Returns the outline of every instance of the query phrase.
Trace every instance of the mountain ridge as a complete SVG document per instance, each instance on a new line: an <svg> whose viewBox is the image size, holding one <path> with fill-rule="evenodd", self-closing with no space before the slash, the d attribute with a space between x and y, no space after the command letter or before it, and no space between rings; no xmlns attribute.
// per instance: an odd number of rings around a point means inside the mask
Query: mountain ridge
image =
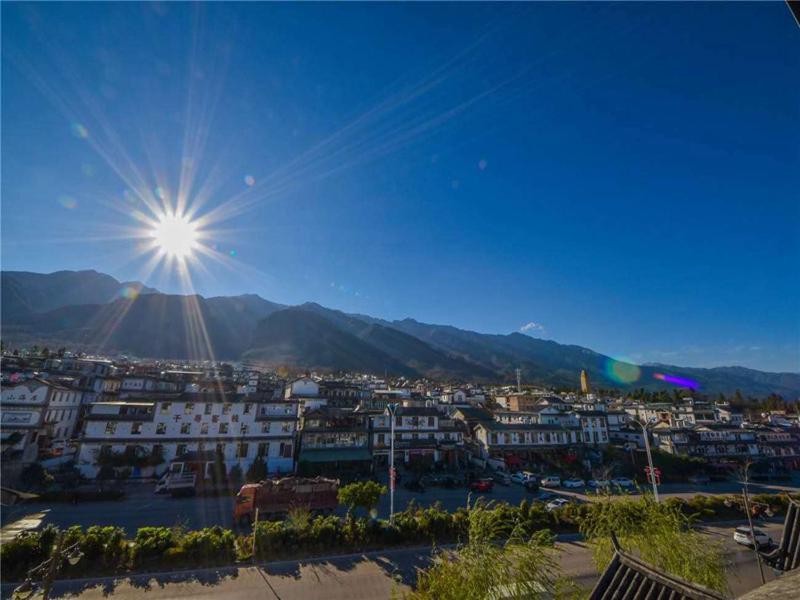
<svg viewBox="0 0 800 600"><path fill-rule="evenodd" d="M585 369L598 387L663 389L671 386L654 376L661 371L699 382L701 391L712 393L732 393L737 389L752 396L778 393L792 399L800 397L800 373L773 373L735 366L709 368L623 364L623 371L637 377L616 378L611 358L581 346L561 344L515 332L508 334L479 333L447 325L428 324L409 318L393 321L327 308L312 301L294 307L266 300L255 294L212 296L164 294L137 282L124 283L95 271L61 271L51 274L2 272L2 333L7 346L31 344L64 345L94 352L121 353L153 358L249 360L268 365L336 371L348 370L460 381L512 382L518 367L525 381L561 387L576 387L580 371ZM56 289L61 285L78 285L85 278L87 287L80 293ZM82 300L103 298L107 301L50 306L74 299ZM55 294L44 302L41 291L55 289ZM7 293L11 298L11 310L6 309ZM135 289L131 295L123 292L128 288Z"/></svg>

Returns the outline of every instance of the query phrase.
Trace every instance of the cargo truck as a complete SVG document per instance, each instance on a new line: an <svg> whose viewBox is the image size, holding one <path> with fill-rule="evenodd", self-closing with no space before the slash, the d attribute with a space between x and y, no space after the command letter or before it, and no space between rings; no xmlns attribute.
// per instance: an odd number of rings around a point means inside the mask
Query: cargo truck
<svg viewBox="0 0 800 600"><path fill-rule="evenodd" d="M259 519L265 519L287 514L291 509L303 509L322 514L333 512L338 506L338 494L339 480L318 477L314 478L287 477L283 478L267 480L257 483L243 485L236 497L234 508L234 522L242 524L252 522L258 507Z"/></svg>

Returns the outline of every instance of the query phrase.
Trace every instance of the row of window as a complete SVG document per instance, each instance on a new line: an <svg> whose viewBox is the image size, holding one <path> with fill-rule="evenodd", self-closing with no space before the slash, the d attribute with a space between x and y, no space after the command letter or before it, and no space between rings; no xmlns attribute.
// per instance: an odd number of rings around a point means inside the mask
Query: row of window
<svg viewBox="0 0 800 600"><path fill-rule="evenodd" d="M279 431L273 431L276 433L291 433L294 431L292 422L283 422L273 424L279 427ZM115 435L118 430L118 423L114 421L106 422L105 435ZM139 422L132 422L130 432L131 435L138 435L142 434L143 428L143 423ZM181 424L180 429L180 434L185 435L192 435L192 422L186 422ZM167 423L156 423L155 435L167 435ZM231 432L229 423L218 423L217 434L227 434ZM209 422L200 423L199 435L209 435ZM261 424L261 433L266 434L271 432L273 423L266 422ZM250 426L246 422L239 425L239 434L246 435L250 432Z"/></svg>
<svg viewBox="0 0 800 600"><path fill-rule="evenodd" d="M57 422L63 419L71 420L73 415L74 410L52 410L47 412L45 422Z"/></svg>
<svg viewBox="0 0 800 600"><path fill-rule="evenodd" d="M279 446L279 457L284 458L291 458L293 455L293 446L291 443L281 442ZM249 453L250 444L246 442L240 442L235 444L237 458L247 458ZM270 442L261 442L257 444L256 457L267 457L269 454ZM186 455L189 451L187 444L176 444L176 457L180 457ZM217 443L215 446L215 452L225 455L227 447L227 443ZM103 445L97 453L110 452L113 448L109 445ZM153 446L153 452L159 451L163 451L163 446L157 444ZM198 451L201 452L208 450L203 443L198 444Z"/></svg>

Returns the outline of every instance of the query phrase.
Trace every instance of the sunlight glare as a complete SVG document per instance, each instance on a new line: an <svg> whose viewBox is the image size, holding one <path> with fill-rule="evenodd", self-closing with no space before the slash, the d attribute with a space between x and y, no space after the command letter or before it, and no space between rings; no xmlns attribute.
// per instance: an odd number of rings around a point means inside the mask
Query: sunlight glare
<svg viewBox="0 0 800 600"><path fill-rule="evenodd" d="M196 224L183 215L167 213L163 215L155 226L152 232L156 247L166 256L181 259L189 257L197 245L198 234Z"/></svg>

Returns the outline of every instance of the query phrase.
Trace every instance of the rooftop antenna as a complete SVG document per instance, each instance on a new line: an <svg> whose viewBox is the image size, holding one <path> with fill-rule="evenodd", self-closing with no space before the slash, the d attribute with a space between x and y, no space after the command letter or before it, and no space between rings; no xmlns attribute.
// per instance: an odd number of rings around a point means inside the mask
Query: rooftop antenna
<svg viewBox="0 0 800 600"><path fill-rule="evenodd" d="M521 394L521 369L516 367L517 392Z"/></svg>

